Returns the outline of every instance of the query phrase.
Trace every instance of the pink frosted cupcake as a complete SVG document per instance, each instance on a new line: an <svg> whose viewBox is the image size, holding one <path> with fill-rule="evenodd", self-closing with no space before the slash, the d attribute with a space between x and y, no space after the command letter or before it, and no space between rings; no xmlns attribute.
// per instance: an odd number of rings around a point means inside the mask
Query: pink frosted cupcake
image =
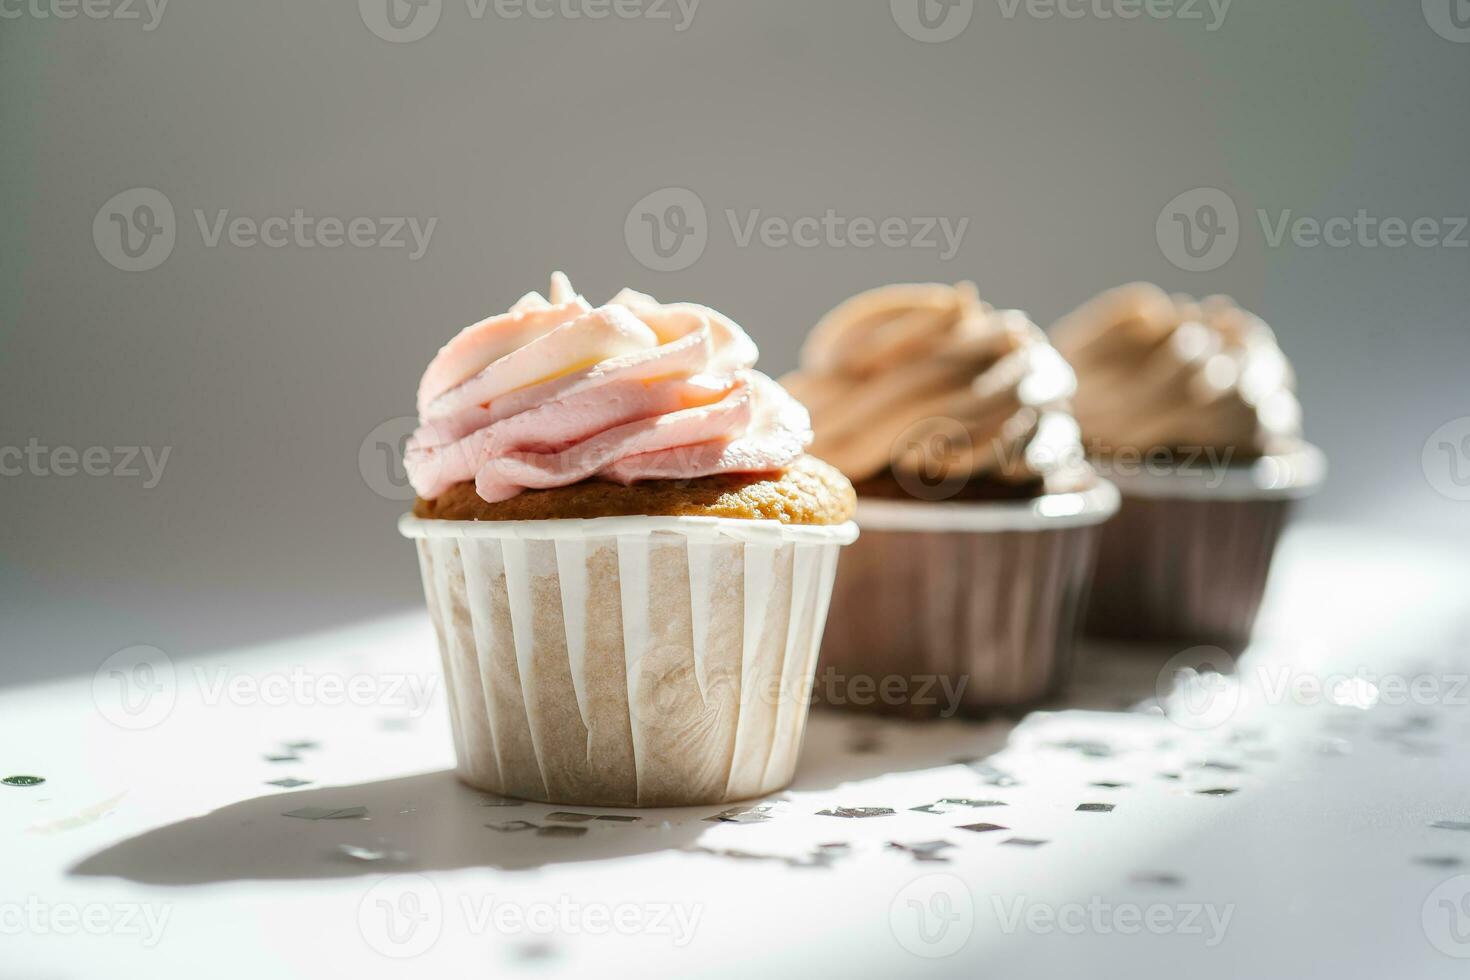
<svg viewBox="0 0 1470 980"><path fill-rule="evenodd" d="M865 292L836 307L816 326L802 351L800 370L782 380L811 410L816 437L813 448L855 482L862 538L847 552L837 584L816 687L818 697L834 705L918 716L970 713L1030 704L1059 691L1069 676L1100 524L1117 509L1117 492L1087 466L1068 403L1075 384L1071 369L1023 313L989 308L969 283L894 285Z"/></svg>
<svg viewBox="0 0 1470 980"><path fill-rule="evenodd" d="M735 322L703 306L659 302L628 290L594 310L557 274L549 299L533 292L505 313L467 328L441 350L425 373L417 397L421 424L406 450L406 465L419 499L399 527L417 542L427 602L443 658L460 778L497 793L559 803L646 806L725 802L769 793L788 784L795 766L839 548L855 538L851 485L834 469L804 453L811 436L807 412L777 384L753 369L757 348Z"/></svg>
<svg viewBox="0 0 1470 980"><path fill-rule="evenodd" d="M1089 632L1112 637L1243 646L1251 635L1277 542L1295 501L1317 489L1326 472L1322 453L1304 441L1293 373L1268 325L1222 296L1197 302L1140 282L1105 292L1057 323L1051 331L1055 344L1074 366L1080 383L1073 402L1089 454L1123 493L1121 515L1105 529L1088 623Z"/></svg>

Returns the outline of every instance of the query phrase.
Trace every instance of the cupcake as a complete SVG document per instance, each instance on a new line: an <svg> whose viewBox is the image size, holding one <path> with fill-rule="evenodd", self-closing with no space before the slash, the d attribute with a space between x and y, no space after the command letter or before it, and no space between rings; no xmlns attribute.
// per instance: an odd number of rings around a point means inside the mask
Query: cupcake
<svg viewBox="0 0 1470 980"><path fill-rule="evenodd" d="M753 370L757 348L735 322L702 305L666 304L628 290L595 310L557 273L548 298L532 292L504 313L466 328L433 358L418 389L419 426L407 445L404 462L419 499L399 529L417 543L427 603L441 650L460 779L473 786L508 796L565 804L647 806L719 803L766 794L787 785L793 774L840 546L855 539L853 490L837 470L805 454L811 435L807 411L771 379Z"/></svg>
<svg viewBox="0 0 1470 980"><path fill-rule="evenodd" d="M1087 629L1101 636L1214 644L1239 650L1249 639L1265 589L1272 555L1295 500L1317 489L1326 471L1322 453L1302 440L1302 411L1293 391L1295 377L1269 326L1222 296L1197 302L1140 282L1103 293L1057 323L1051 332L1055 345L1071 361L1079 379L1073 405L1091 458L1123 492L1121 515L1105 529Z"/></svg>
<svg viewBox="0 0 1470 980"><path fill-rule="evenodd" d="M816 697L833 705L920 716L970 713L1029 704L1056 692L1068 678L1100 526L1117 508L1116 490L1088 467L1068 404L1075 385L1071 369L1024 313L991 309L967 284L892 285L858 295L832 310L814 329L803 348L799 370L782 380L809 407L816 437L812 447L856 484L861 538L848 552L836 585L816 688Z"/></svg>

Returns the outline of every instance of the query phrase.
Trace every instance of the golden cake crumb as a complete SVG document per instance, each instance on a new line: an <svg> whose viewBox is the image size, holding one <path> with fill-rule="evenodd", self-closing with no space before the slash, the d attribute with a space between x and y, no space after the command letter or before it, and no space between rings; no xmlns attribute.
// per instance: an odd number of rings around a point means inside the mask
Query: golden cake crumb
<svg viewBox="0 0 1470 980"><path fill-rule="evenodd" d="M458 483L433 500L416 499L413 514L426 519L502 521L594 518L612 516L698 516L779 521L786 524L833 525L852 519L857 499L849 481L834 467L806 455L779 473L731 474L676 481L668 480L644 481L629 486L593 479L569 486L542 490L527 490L511 499L491 504L478 497L472 481Z"/></svg>

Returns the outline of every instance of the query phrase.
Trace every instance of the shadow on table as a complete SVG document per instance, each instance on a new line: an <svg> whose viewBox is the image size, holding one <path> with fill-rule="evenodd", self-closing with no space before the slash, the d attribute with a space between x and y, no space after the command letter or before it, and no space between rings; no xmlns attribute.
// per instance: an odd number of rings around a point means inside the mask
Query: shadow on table
<svg viewBox="0 0 1470 980"><path fill-rule="evenodd" d="M857 711L818 707L812 713L793 789L798 791L829 790L842 784L900 772L935 768L948 764L981 762L1004 749L1013 729L1032 711L1084 710L1125 712L1156 695L1160 670L1176 650L1171 646L1117 645L1085 641L1079 652L1079 665L1064 696L1026 709L996 713L986 718L939 718L920 721L881 717Z"/></svg>
<svg viewBox="0 0 1470 980"><path fill-rule="evenodd" d="M461 784L449 770L383 781L266 795L236 803L195 818L160 827L88 857L69 870L73 875L118 877L146 884L183 885L242 880L333 878L373 874L483 867L517 871L552 864L612 859L687 846L711 825L702 819L726 807L628 811L515 802L508 806L481 806L488 796ZM546 816L558 810L638 816L637 822L590 821L580 824L547 822ZM535 830L501 831L486 826L525 821L541 826L583 827L586 833L575 837L540 837ZM366 818L310 820L283 815L307 807L330 809L366 807ZM360 860L342 852L341 846L403 852L403 859Z"/></svg>
<svg viewBox="0 0 1470 980"><path fill-rule="evenodd" d="M606 860L690 847L713 825L706 819L730 806L619 810L515 802L508 806L484 806L487 795L462 785L449 770L383 781L263 795L145 833L88 857L70 870L74 875L118 877L147 884L182 885L241 880L333 878L404 871L427 871L479 867L521 871L552 864ZM1023 713L980 720L898 721L827 709L813 711L793 792L826 790L887 774L980 762L1002 750ZM1152 656L1124 657L1086 655L1068 697L1047 708L1125 709L1153 693L1160 659ZM365 807L366 818L309 820L283 815L307 807L330 809ZM536 830L499 830L488 827L516 821L586 830L579 836L540 836ZM635 821L548 822L546 816L558 810L637 817ZM361 860L343 852L342 846L403 853L402 859Z"/></svg>

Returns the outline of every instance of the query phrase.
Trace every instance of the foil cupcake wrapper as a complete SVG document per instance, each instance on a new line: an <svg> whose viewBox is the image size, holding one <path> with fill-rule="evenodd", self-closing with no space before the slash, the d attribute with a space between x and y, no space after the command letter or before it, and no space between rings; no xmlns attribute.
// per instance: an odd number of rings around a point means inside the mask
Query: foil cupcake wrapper
<svg viewBox="0 0 1470 980"><path fill-rule="evenodd" d="M1217 645L1236 653L1248 645L1265 592L1275 549L1295 504L1290 498L1252 500L1125 497L1118 516L1104 529L1086 628L1087 634L1114 639Z"/></svg>
<svg viewBox="0 0 1470 980"><path fill-rule="evenodd" d="M1100 527L1117 506L1117 494L1107 484L1080 501L1057 499L1019 509L1012 505L954 505L948 509L950 529L938 526L941 509L916 503L906 517L894 506L858 511L864 534L845 556L836 585L814 691L816 700L832 706L916 717L980 714L1032 704L1059 692L1071 673ZM1001 526L1007 521L1027 527L1023 530L959 530L953 528Z"/></svg>
<svg viewBox="0 0 1470 980"><path fill-rule="evenodd" d="M442 656L460 779L474 786L504 795L563 804L641 806L711 804L750 798L783 788L794 773L839 550L857 534L854 526L789 528L772 523L646 517L506 524L405 520L404 533L416 538L426 597Z"/></svg>

